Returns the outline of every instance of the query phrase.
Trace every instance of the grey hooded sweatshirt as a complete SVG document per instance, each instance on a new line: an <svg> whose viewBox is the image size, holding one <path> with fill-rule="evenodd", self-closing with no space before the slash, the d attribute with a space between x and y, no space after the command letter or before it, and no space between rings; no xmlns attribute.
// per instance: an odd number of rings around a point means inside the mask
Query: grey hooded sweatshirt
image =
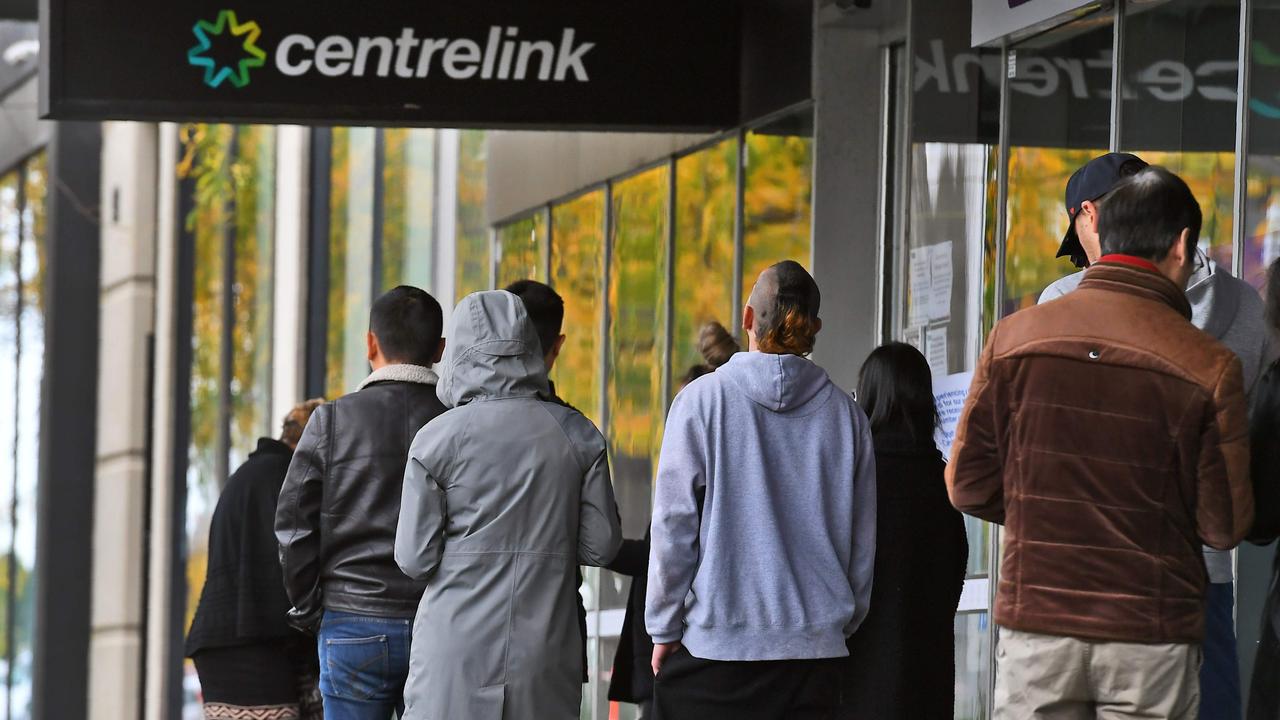
<svg viewBox="0 0 1280 720"><path fill-rule="evenodd" d="M691 383L675 399L667 421L657 475L646 611L646 628L656 643L682 642L694 657L732 661L811 659L847 656L846 638L858 628L869 608L876 539L876 488L874 451L868 421L851 396L840 390L817 364L799 356L738 352L724 367Z"/></svg>
<svg viewBox="0 0 1280 720"><path fill-rule="evenodd" d="M1209 334L1235 353L1241 361L1246 394L1251 394L1258 380L1274 358L1274 349L1271 345L1265 318L1265 307L1257 291L1244 281L1235 277L1216 263L1202 250L1197 250L1195 270L1189 280L1186 295L1192 307L1192 324ZM1233 581L1234 570L1230 551L1221 551L1204 546L1203 551L1211 583L1228 583ZM1038 302L1043 303L1063 296L1077 288L1084 275L1082 271L1060 279L1046 288Z"/></svg>
<svg viewBox="0 0 1280 720"><path fill-rule="evenodd" d="M421 429L409 452L395 546L395 560L409 577L428 581L414 622L404 719L411 720L568 720L579 717L582 675L575 578L578 563L601 567L613 558L621 544L621 529L610 480L604 440L593 424L578 412L551 401L538 339L519 297L502 291L476 293L463 299L453 313L437 396L449 409Z"/></svg>

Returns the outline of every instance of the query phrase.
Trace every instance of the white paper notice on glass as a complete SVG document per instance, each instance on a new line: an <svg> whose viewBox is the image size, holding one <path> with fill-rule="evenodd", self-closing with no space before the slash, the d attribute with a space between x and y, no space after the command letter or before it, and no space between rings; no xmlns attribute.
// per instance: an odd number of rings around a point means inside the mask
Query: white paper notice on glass
<svg viewBox="0 0 1280 720"><path fill-rule="evenodd" d="M909 327L904 330L902 337L902 341L912 346L923 354L925 349L924 344L924 327Z"/></svg>
<svg viewBox="0 0 1280 720"><path fill-rule="evenodd" d="M934 375L933 391L940 421L935 437L936 443L945 458L949 458L958 423L972 380L973 372L964 372L946 376Z"/></svg>
<svg viewBox="0 0 1280 720"><path fill-rule="evenodd" d="M911 249L909 267L909 282L910 296L908 325L915 326L926 325L929 321L932 302L932 294L930 273L931 269L931 252L929 247Z"/></svg>
<svg viewBox="0 0 1280 720"><path fill-rule="evenodd" d="M953 280L952 241L947 241L928 247L930 272L929 297L929 316L931 320L942 320L950 318L951 301Z"/></svg>
<svg viewBox="0 0 1280 720"><path fill-rule="evenodd" d="M947 370L947 327L928 329L925 334L926 357L934 377L939 377L945 375Z"/></svg>

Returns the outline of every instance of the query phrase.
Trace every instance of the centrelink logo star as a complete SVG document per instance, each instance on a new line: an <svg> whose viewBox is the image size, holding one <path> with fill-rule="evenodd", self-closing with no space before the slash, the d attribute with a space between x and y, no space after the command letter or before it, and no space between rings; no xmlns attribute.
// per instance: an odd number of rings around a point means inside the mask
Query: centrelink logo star
<svg viewBox="0 0 1280 720"><path fill-rule="evenodd" d="M249 84L249 69L264 66L266 58L266 52L254 44L262 32L255 21L239 23L233 11L224 9L219 12L216 21L211 23L204 20L197 21L192 30L198 41L197 45L188 51L188 60L191 65L205 68L204 83L212 88L217 88L225 81L229 81L236 88L242 88ZM221 36L229 30L231 36L237 39L243 37L242 49L244 56L233 65L219 66L212 57L204 56L212 47L210 36Z"/></svg>

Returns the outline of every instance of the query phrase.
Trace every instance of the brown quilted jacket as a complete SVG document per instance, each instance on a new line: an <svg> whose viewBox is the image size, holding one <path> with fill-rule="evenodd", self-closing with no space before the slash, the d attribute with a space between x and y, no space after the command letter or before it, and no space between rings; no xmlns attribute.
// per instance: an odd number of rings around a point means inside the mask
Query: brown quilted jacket
<svg viewBox="0 0 1280 720"><path fill-rule="evenodd" d="M1125 256L1108 256L1090 269L1076 291L1055 301L1021 311L996 325L981 357L955 439L946 477L952 503L961 511L1006 526L994 619L1002 626L1029 632L1120 642L1200 642L1203 635L1203 595L1206 579L1200 543L1224 550L1242 541L1253 519L1246 412L1240 363L1228 349L1190 323L1190 307L1183 293L1148 262Z"/></svg>

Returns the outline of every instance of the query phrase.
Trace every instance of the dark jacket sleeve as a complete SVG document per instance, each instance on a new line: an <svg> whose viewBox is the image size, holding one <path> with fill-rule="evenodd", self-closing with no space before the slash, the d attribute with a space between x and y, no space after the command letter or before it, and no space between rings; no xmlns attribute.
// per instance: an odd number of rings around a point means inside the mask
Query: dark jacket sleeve
<svg viewBox="0 0 1280 720"><path fill-rule="evenodd" d="M1259 380L1254 390L1250 424L1251 476L1255 499L1255 516L1253 526L1249 534L1249 541L1260 544L1266 544L1280 537L1280 365L1272 365Z"/></svg>
<svg viewBox="0 0 1280 720"><path fill-rule="evenodd" d="M993 330L980 359L957 428L952 447L952 457L945 474L949 496L953 505L960 511L987 521L1003 524L1005 517L1003 474L1003 458L1000 450L998 433L1004 424L996 398L996 388L991 381L996 336L999 331L999 325Z"/></svg>
<svg viewBox="0 0 1280 720"><path fill-rule="evenodd" d="M289 466L276 508L275 528L285 589L293 608L290 612L290 623L302 630L313 631L318 627L323 608L320 586L321 557L320 516L331 433L331 404L316 409L306 426Z"/></svg>
<svg viewBox="0 0 1280 720"><path fill-rule="evenodd" d="M1250 471L1249 432L1240 360L1232 356L1213 388L1212 404L1202 430L1197 477L1196 526L1203 544L1219 550L1231 549L1240 543L1253 526L1254 502Z"/></svg>
<svg viewBox="0 0 1280 720"><path fill-rule="evenodd" d="M611 571L632 577L646 576L648 571L649 542L647 536L644 540L624 539L620 548L613 561L605 567Z"/></svg>

